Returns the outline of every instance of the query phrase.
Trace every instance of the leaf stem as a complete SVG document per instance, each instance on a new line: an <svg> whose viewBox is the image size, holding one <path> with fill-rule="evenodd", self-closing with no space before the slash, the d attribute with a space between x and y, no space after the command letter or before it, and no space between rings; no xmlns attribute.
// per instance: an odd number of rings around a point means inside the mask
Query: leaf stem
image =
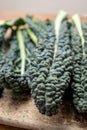
<svg viewBox="0 0 87 130"><path fill-rule="evenodd" d="M38 42L38 39L34 33L29 27L27 24L26 29L28 34L36 46L37 46Z"/></svg>
<svg viewBox="0 0 87 130"><path fill-rule="evenodd" d="M17 35L19 47L20 51L21 63L21 75L24 75L25 70L26 56L25 50L24 41L21 30L18 29L17 31Z"/></svg>
<svg viewBox="0 0 87 130"><path fill-rule="evenodd" d="M83 30L82 32L81 22L80 18L78 14L75 14L72 18L72 19L74 22L78 31L81 38L81 42L83 51L83 57L85 54L85 50L84 46L85 40L83 36Z"/></svg>
<svg viewBox="0 0 87 130"><path fill-rule="evenodd" d="M55 58L58 46L58 40L60 27L62 21L67 15L67 13L63 11L60 11L57 16L55 20L55 29L56 41L54 51L54 58Z"/></svg>

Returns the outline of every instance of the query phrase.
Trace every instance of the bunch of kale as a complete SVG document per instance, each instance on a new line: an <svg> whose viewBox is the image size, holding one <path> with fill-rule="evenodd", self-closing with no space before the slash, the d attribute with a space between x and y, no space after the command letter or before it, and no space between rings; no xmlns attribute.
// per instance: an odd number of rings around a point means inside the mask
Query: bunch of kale
<svg viewBox="0 0 87 130"><path fill-rule="evenodd" d="M13 92L22 94L31 92L31 94L34 99L36 105L40 112L49 116L56 114L60 110L60 106L62 103L63 97L68 87L72 87L73 93L73 102L78 112L87 112L87 84L86 86L87 78L87 65L86 67L87 59L87 23L82 22L78 15L73 16L71 21L68 21L68 16L66 12L61 11L56 18L55 21L50 20L42 21L32 16L27 16L25 20L20 18L15 21L0 21L0 94L2 94L4 88L11 89ZM9 27L11 30L11 35L9 39L5 39L5 36Z"/></svg>

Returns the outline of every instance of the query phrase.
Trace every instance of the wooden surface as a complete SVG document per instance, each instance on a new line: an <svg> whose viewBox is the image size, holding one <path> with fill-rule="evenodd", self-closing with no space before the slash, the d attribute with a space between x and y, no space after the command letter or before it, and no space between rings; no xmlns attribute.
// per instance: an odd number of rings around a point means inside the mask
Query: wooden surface
<svg viewBox="0 0 87 130"><path fill-rule="evenodd" d="M0 130L27 130L25 129L19 128L8 126L4 125L0 125Z"/></svg>
<svg viewBox="0 0 87 130"><path fill-rule="evenodd" d="M76 130L87 130L87 119L83 117L85 116L83 115L77 114L74 110L72 104L69 102L64 101L64 105L61 106L61 110L57 115L50 117L43 115L39 113L37 108L36 107L32 98L28 95L14 95L11 91L5 90L3 94L3 96L0 100L0 123L3 124L12 126L35 130Z"/></svg>
<svg viewBox="0 0 87 130"><path fill-rule="evenodd" d="M87 114L78 114L75 110L72 103L71 104L72 100L64 101L62 107L61 105L61 110L58 114L51 117L50 117L40 114L34 103L33 99L29 96L31 95L21 95L23 96L15 95L14 97L14 95L11 91L5 90L3 94L3 96L0 100L0 124L8 125L11 126L23 128L35 130L87 130ZM29 14L27 13L7 12L3 11L1 12L0 13L0 19L4 19L6 20L11 19L15 19L19 17L25 17L25 14ZM52 15L35 15L35 16L40 18L44 20L44 19L49 18L53 19L56 16ZM1 125L0 128L0 130L21 130L16 128L11 128L7 126L5 127L4 127ZM86 20L86 18L83 19ZM69 97L68 98L69 100Z"/></svg>

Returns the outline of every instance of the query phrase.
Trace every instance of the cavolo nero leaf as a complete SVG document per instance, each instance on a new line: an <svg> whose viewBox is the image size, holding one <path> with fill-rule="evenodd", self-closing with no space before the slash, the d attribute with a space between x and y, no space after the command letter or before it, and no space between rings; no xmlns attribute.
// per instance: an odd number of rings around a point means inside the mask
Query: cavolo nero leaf
<svg viewBox="0 0 87 130"><path fill-rule="evenodd" d="M75 106L79 113L80 112L87 112L87 79L86 81L87 77L87 66L86 68L87 61L87 55L86 51L87 53L86 40L87 34L86 32L87 28L87 24L84 23L86 22L82 22L82 21L78 15L77 14L72 17L71 35L72 50L73 52L73 66L72 77L72 81L73 97L73 102Z"/></svg>
<svg viewBox="0 0 87 130"><path fill-rule="evenodd" d="M12 31L12 35L10 40L9 38L10 50L8 52L7 60L7 64L5 76L6 81L9 85L9 88L16 92L24 92L30 90L28 85L30 81L29 76L27 73L27 71L30 67L31 58L33 53L33 49L34 50L36 46L36 42L38 45L38 37L36 37L36 34L27 26L24 27L26 28L20 29L16 28L18 29ZM31 31L26 31L29 29Z"/></svg>
<svg viewBox="0 0 87 130"><path fill-rule="evenodd" d="M69 38L68 26L66 18L67 16L66 12L60 12L60 13L57 17L55 21L55 29L56 39L54 51L54 55L52 64L50 68L50 70L48 76L46 80L45 86L46 86L45 100L45 104L46 112L44 112L48 115L52 115L57 113L60 107L60 105L62 102L62 98L64 93L66 89L69 85L70 81L70 75L72 68L71 64L72 60L71 49L70 45ZM70 55L67 55L67 51L68 53Z"/></svg>
<svg viewBox="0 0 87 130"><path fill-rule="evenodd" d="M54 31L54 24L47 26L47 32L45 40L42 40L41 44L38 45L36 49L34 53L35 53L35 57L33 59L32 57L31 69L30 74L32 78L31 79L31 93L35 101L35 103L39 110L42 114L45 114L50 116L56 114L60 105L62 102L62 98L66 88L68 87L70 81L70 77L72 68L72 56L69 38L69 33L68 24L66 16L67 16L65 12L61 12L56 20L55 25L56 31ZM55 34L56 36L56 43L55 40Z"/></svg>

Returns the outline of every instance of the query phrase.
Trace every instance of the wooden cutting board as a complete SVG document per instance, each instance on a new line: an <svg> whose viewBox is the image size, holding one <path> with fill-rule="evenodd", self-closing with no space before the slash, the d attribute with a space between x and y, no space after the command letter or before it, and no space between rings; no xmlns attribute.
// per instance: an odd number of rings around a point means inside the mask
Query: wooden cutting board
<svg viewBox="0 0 87 130"><path fill-rule="evenodd" d="M1 99L0 97L0 124L1 124L18 127L23 128L25 128L35 130L87 130L87 114L78 114L74 108L74 107L71 100L66 101L65 99L62 106L61 105L61 110L57 115L50 117L40 114L34 103L33 99L32 99L28 93L28 95L24 95L18 96L20 95L15 95L9 90L5 90ZM12 12L0 11L0 19L4 19L6 20L10 19L14 19L18 17L25 17L25 14L30 14L28 13L24 13ZM55 15L35 15L35 16L44 20L44 19L49 18L54 19ZM85 20L86 20L86 18L82 18ZM69 100L69 97L68 98Z"/></svg>

